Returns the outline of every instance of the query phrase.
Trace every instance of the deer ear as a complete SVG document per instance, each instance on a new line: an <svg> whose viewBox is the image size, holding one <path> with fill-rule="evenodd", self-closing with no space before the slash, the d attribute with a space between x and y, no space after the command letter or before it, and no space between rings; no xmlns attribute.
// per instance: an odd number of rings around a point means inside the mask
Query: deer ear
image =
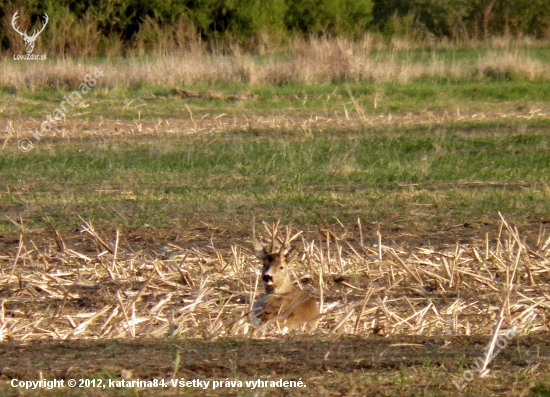
<svg viewBox="0 0 550 397"><path fill-rule="evenodd" d="M262 260L266 258L268 255L268 254L265 248L258 240L254 239L253 238L252 243L255 255L260 259Z"/></svg>

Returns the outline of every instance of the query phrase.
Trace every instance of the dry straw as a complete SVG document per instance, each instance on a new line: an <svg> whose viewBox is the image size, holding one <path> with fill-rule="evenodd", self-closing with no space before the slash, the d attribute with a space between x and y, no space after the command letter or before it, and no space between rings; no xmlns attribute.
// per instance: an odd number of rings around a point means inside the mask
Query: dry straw
<svg viewBox="0 0 550 397"><path fill-rule="evenodd" d="M176 88L197 85L236 84L254 87L264 85L297 84L315 85L347 82L352 83L364 82L377 84L394 83L406 84L419 79L431 79L447 81L505 80L514 79L533 81L550 80L550 69L545 61L532 55L528 49L545 44L537 43L517 42L504 46L479 44L472 49L480 54L477 60L465 59L461 61L447 55L450 51L463 50L463 45L440 44L432 48L422 47L417 44L409 46L383 44L366 35L362 40L330 39L326 38L296 39L283 48L261 57L237 49L231 52L212 52L200 44L186 48L167 52L159 56L138 52L127 57L108 58L98 64L97 59L65 58L58 52L50 53L53 62L14 62L9 56L0 61L0 86L16 92L21 90L54 89L73 90L81 83L83 70L98 66L105 72L101 84L102 90L120 89L124 90L145 86L155 86ZM420 48L429 54L421 59L416 58ZM373 99L376 108L383 93L377 93Z"/></svg>
<svg viewBox="0 0 550 397"><path fill-rule="evenodd" d="M52 227L52 244L39 247L22 233L18 247L1 257L0 287L2 302L0 316L0 336L1 340L145 338L170 336L213 339L230 336L251 336L248 315L250 304L257 297L259 265L246 241L238 241L229 249L221 250L214 247L184 248L168 243L161 254L149 254L144 251L134 252L122 234L106 235L95 229L91 223L83 221L82 232L95 249L87 250L71 245ZM362 242L365 235L360 222L353 226L323 227L319 232L305 231L301 237L302 259L295 264L294 272L302 287L322 301L318 333L373 335L463 335L480 334L494 337L531 318L529 329L521 332L548 331L543 314L550 306L550 296L546 288L549 280L550 239L542 228L536 243L528 245L518 232L503 219L496 239L488 237L477 244L457 244L444 249L421 247L411 249L385 243L382 234L376 244L368 246ZM266 336L276 334L277 330L267 331Z"/></svg>

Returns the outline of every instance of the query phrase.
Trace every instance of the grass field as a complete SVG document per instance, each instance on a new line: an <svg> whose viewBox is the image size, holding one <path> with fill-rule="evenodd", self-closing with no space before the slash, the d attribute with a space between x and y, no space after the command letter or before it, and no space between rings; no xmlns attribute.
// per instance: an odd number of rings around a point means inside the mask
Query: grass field
<svg viewBox="0 0 550 397"><path fill-rule="evenodd" d="M85 379L100 381L174 379L235 382L233 386L201 391L194 387L54 389L51 395L404 395L411 396L468 395L550 396L548 329L550 237L546 228L550 218L550 82L547 47L385 49L321 42L270 56L191 57L187 59L167 58L132 60L62 60L36 64L3 61L0 101L0 248L0 395L42 395L43 391L22 391L9 385L12 380ZM314 336L252 333L246 312L261 290L258 280L259 264L250 251L253 223L258 233L265 233L262 224L280 220L302 234L303 259L294 267L297 284L323 302L324 315ZM105 74L40 140L32 134L97 65ZM499 321L500 335L516 330L489 365L489 375L480 379L476 369ZM301 378L307 388L247 387L246 381L297 381ZM348 74L334 74L344 64Z"/></svg>

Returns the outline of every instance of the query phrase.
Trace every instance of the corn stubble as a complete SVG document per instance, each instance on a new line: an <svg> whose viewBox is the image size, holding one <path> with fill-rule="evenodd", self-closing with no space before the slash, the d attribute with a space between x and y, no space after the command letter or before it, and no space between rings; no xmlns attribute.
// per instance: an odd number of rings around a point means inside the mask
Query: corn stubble
<svg viewBox="0 0 550 397"><path fill-rule="evenodd" d="M106 236L83 220L82 232L95 247L95 253L70 246L52 226L52 245L40 248L22 234L17 250L1 255L0 296L0 340L27 341L45 339L55 340L129 338L201 338L212 340L223 337L276 337L277 330L254 335L248 316L252 302L261 294L259 281L260 265L250 250L250 241L237 241L226 251L212 246L186 249L168 242L161 253L134 252L122 235ZM497 322L502 332L515 326L526 332L548 331L544 313L550 306L550 296L544 287L549 281L550 238L542 227L536 242L528 245L518 231L503 219L495 237L489 236L475 244L458 244L440 249L425 247L408 248L386 242L380 233L373 244L366 247L361 225L320 228L316 233L302 233L300 242L301 256L293 266L291 276L296 281L296 287L315 297L320 304L320 322L315 334L399 335L491 335Z"/></svg>

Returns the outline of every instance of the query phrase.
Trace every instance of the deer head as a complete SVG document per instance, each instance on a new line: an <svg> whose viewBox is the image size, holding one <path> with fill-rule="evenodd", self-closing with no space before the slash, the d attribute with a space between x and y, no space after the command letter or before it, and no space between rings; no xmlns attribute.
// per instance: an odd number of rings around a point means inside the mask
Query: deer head
<svg viewBox="0 0 550 397"><path fill-rule="evenodd" d="M48 14L45 14L43 28L38 31L35 30L32 36L28 36L26 32L21 32L16 25L16 20L18 17L18 11L13 15L11 23L15 31L21 35L25 43L25 47L28 55L32 54L34 48L35 42L39 35L45 28L49 20Z"/></svg>
<svg viewBox="0 0 550 397"><path fill-rule="evenodd" d="M253 246L256 256L263 262L262 275L262 280L265 288L266 294L274 293L279 294L290 292L294 289L288 271L288 266L295 258L297 254L296 249L290 246L290 242L300 235L301 232L291 237L289 228L287 228L286 236L284 240L278 239L277 234L278 222L271 231L272 239L271 244L265 245L254 239L253 240Z"/></svg>

